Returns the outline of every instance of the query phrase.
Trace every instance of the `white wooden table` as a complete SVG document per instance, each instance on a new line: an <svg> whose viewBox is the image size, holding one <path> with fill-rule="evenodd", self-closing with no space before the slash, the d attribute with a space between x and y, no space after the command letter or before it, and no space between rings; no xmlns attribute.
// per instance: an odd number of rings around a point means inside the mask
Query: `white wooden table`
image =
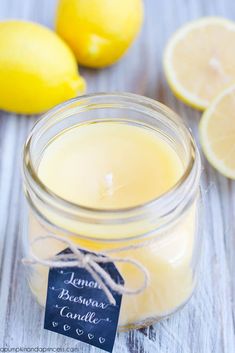
<svg viewBox="0 0 235 353"><path fill-rule="evenodd" d="M204 238L200 283L194 296L184 309L167 320L145 329L117 335L114 352L167 353L235 353L234 305L235 286L235 183L218 174L203 158L204 168L202 178L202 185L205 197ZM99 350L65 337L43 330L43 312L33 299L27 285L21 260L21 241L20 234L23 212L23 199L20 174L22 146L28 132L36 117L18 116L1 112L0 117L0 352L2 347L17 348L49 348L70 348L75 353L98 352ZM103 91L129 91L145 95L161 101L179 113L188 123L192 129L196 138L200 113L185 106L174 98L167 85L162 72L162 51L167 39L177 27L189 20L206 15L221 15L235 20L235 0L146 0L145 24L140 36L126 56L117 65L100 71L81 69L88 83L88 92ZM52 27L56 0L0 0L0 19L17 18L33 20Z"/></svg>

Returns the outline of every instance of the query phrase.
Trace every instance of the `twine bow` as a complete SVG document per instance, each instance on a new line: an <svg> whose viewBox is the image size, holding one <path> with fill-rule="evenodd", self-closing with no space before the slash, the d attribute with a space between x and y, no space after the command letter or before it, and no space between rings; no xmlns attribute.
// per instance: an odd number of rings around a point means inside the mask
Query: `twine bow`
<svg viewBox="0 0 235 353"><path fill-rule="evenodd" d="M115 305L116 301L110 289L119 293L120 294L134 295L143 292L149 284L149 273L144 266L134 259L113 257L109 256L109 254L124 251L131 249L136 249L144 245L132 245L120 248L117 248L105 251L85 254L82 250L89 252L89 249L77 247L68 239L52 234L47 234L49 235L37 237L32 244L34 244L39 241L51 238L58 240L65 244L71 250L72 254L59 254L47 259L42 259L38 257L31 251L30 257L22 260L24 264L31 264L29 265L39 264L53 268L76 267L85 268L105 293L110 303L111 304ZM131 264L137 268L143 273L144 277L143 283L137 289L127 289L124 285L116 283L112 278L100 265L100 263L107 263L110 262L116 263L117 262L127 263Z"/></svg>

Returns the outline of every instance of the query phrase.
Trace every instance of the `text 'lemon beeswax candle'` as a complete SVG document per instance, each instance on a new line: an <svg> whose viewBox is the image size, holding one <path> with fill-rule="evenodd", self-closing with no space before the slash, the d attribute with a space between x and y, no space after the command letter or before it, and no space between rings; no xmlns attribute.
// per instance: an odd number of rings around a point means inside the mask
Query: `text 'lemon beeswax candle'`
<svg viewBox="0 0 235 353"><path fill-rule="evenodd" d="M26 144L24 158L24 175L26 194L30 204L28 235L24 237L24 248L26 257L31 251L40 259L52 258L67 247L59 239L69 239L74 245L96 252L111 250L109 257L124 259L115 264L125 282L125 288L132 290L142 288L138 293L129 294L124 291L118 328L123 329L149 324L174 312L185 303L192 294L196 281L196 272L200 249L200 240L198 228L198 217L200 162L198 152L188 130L179 117L163 105L144 97L128 94L98 94L72 100L47 113L34 127ZM27 267L30 288L40 304L45 306L49 268L39 263ZM50 237L40 242L33 242L38 236L56 234L57 239ZM148 276L147 284L143 288L144 273ZM139 266L135 266L125 259L136 261Z"/></svg>

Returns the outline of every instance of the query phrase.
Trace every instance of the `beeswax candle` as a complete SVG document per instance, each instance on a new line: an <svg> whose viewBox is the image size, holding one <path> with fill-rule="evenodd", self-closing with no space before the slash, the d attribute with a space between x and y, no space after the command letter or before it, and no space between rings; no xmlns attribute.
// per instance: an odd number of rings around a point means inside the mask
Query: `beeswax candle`
<svg viewBox="0 0 235 353"><path fill-rule="evenodd" d="M171 313L185 303L192 293L195 284L193 259L196 246L198 190L187 206L166 224L158 219L152 208L147 216L136 217L130 221L112 222L114 215L119 212L134 212L140 208L147 207L176 189L185 173L187 162L181 158L179 152L165 135L158 131L145 126L122 121L98 121L94 123L87 122L75 125L58 133L45 145L37 165L37 177L48 191L73 206L96 213L108 213L103 226L101 221L65 217L49 208L45 210L43 205L38 206L39 213L43 213L50 223L58 228L54 233L71 237L75 244L86 246L92 251L101 250L110 247L141 243L143 236L148 235L148 239L153 240L136 249L127 250L117 255L137 260L149 271L150 284L142 293L135 295L123 295L119 326L125 328L151 322ZM40 304L45 305L48 269L36 264L29 278L30 286ZM130 264L123 263L117 265L127 287L136 289L143 279L142 273ZM39 256L46 258L54 255L63 249L64 245L54 239L48 239L42 244L33 246L35 253ZM29 228L30 242L40 234L51 232L51 226L41 222L31 213Z"/></svg>

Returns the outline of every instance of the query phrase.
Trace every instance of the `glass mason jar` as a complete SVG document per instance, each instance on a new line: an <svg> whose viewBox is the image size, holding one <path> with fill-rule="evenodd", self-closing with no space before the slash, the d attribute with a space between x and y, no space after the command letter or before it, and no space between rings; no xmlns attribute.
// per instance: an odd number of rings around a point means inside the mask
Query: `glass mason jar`
<svg viewBox="0 0 235 353"><path fill-rule="evenodd" d="M24 187L29 206L27 230L23 235L24 256L28 256L31 250L40 258L50 258L64 249L65 245L54 238L32 244L33 240L40 236L52 234L70 239L75 244L86 248L93 252L108 249L114 249L131 245L127 250L115 253L115 250L110 256L134 259L144 266L149 275L149 285L141 293L133 295L123 295L119 324L119 330L141 327L152 323L172 314L186 303L194 291L201 243L199 224L200 196L199 183L201 168L199 153L190 132L179 117L172 111L158 102L138 95L120 93L115 94L94 94L73 99L58 106L48 112L36 123L29 136L25 145L23 165ZM80 124L87 124L102 121L118 121L149 129L168 142L177 153L184 167L184 173L176 185L159 197L139 206L117 210L100 210L81 206L62 199L47 188L38 177L37 170L42 156L50 141L67 129ZM41 305L45 307L48 275L48 267L38 264L26 266L29 285L34 296ZM143 273L130 264L124 262L116 264L128 288L135 288L143 284Z"/></svg>

